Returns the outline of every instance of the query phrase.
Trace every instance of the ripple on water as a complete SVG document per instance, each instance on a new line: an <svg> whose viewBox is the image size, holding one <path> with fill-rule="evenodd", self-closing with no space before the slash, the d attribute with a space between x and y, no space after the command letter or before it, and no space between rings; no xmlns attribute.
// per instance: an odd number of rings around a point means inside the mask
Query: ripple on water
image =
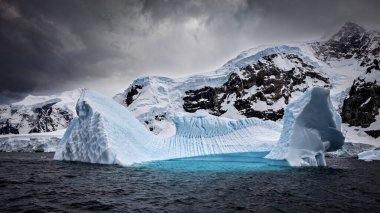
<svg viewBox="0 0 380 213"><path fill-rule="evenodd" d="M216 155L200 156L168 160L160 161L156 161L139 164L135 165L137 166L150 169L157 171L161 170L165 171L176 172L257 172L280 171L284 170L289 169L288 165L286 161L282 161L272 160L264 158L269 152L248 152L246 153L220 154Z"/></svg>
<svg viewBox="0 0 380 213"><path fill-rule="evenodd" d="M113 211L122 212L233 212L237 211L272 212L376 212L380 203L380 162L365 162L352 159L327 159L328 168L291 168L286 166L283 161L272 161L261 158L266 153L240 153L224 155L207 156L146 163L131 167L122 167L115 165L101 165L84 163L52 161L53 154L45 153L0 153L0 212L36 210L51 212Z"/></svg>

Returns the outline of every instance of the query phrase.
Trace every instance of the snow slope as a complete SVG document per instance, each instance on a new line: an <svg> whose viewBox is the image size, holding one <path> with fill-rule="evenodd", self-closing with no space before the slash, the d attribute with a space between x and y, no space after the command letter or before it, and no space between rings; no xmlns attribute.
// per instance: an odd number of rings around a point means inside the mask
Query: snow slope
<svg viewBox="0 0 380 213"><path fill-rule="evenodd" d="M176 126L176 134L171 137L164 138L151 133L124 107L110 99L89 90L84 90L76 107L78 115L71 123L61 141L53 159L62 160L81 161L95 163L129 165L136 163L147 161L223 153L258 151L269 151L276 143L280 134L281 126L271 121L263 121L259 119L251 119L233 120L225 118L220 118L201 112L195 115L186 113L177 115L173 118Z"/></svg>
<svg viewBox="0 0 380 213"><path fill-rule="evenodd" d="M319 79L313 79L305 74L305 72L322 73L319 69L319 62L311 52L311 47L301 43L296 43L289 45L285 45L273 47L262 47L245 51L215 71L201 75L196 75L185 78L174 79L170 78L153 76L141 78L134 81L123 93L117 94L113 99L125 106L143 123L156 134L160 134L165 129L170 128L175 125L170 118L173 112L194 112L197 110L185 109L185 105L203 103L206 105L218 98L220 98L221 117L233 118L234 119L250 117L258 117L242 115L243 112L236 109L236 101L241 99L246 100L250 98L267 87L272 87L279 83L278 89L291 101L299 97L308 87L317 86L325 86L327 84ZM265 98L252 101L251 106L243 109L251 108L260 112L265 111L275 111L283 109L287 100L278 98L276 92L264 93ZM236 79L230 79L236 75L238 80L251 80L249 75L259 75L264 81L268 81L268 85L244 85L238 93L231 91L236 84L228 85L224 85L228 82ZM185 103L185 98L189 96L192 91L201 90L205 88L223 88L216 97L209 98L207 94L202 95L198 100ZM264 77L257 73L261 70L249 72L243 69L257 63L259 64L263 63L269 69L275 68L278 70L275 74ZM294 84L294 90L289 97L288 85L293 85L294 80L290 79L288 83L282 81L285 72L291 72L293 77L300 81L298 84ZM204 107L198 107L206 110L211 114L220 115ZM270 56L274 57L266 60L262 59ZM282 85L285 88L281 90Z"/></svg>
<svg viewBox="0 0 380 213"><path fill-rule="evenodd" d="M8 105L0 105L0 135L15 134L25 134L32 133L49 132L67 128L75 113L74 112L75 104L79 96L80 90L67 91L57 95L45 96L34 96L30 95L26 97L21 101Z"/></svg>

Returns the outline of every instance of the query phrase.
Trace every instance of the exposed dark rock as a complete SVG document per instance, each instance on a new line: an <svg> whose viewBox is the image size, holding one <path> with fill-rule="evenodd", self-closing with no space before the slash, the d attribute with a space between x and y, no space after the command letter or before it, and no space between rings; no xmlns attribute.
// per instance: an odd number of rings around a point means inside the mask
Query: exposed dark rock
<svg viewBox="0 0 380 213"><path fill-rule="evenodd" d="M0 135L11 134L19 134L19 133L18 129L11 124L10 125L9 119L4 120L6 121L0 122Z"/></svg>
<svg viewBox="0 0 380 213"><path fill-rule="evenodd" d="M360 77L354 81L353 85L350 90L348 97L344 100L341 113L342 121L352 126L360 126L364 128L370 127L368 126L375 121L375 117L379 114L380 100L380 86L373 82L366 82Z"/></svg>
<svg viewBox="0 0 380 213"><path fill-rule="evenodd" d="M21 134L20 129L25 129L29 130L26 133L33 133L48 132L55 131L63 127L67 127L71 121L73 117L72 113L54 106L57 102L52 102L54 103L49 103L42 106L34 108L30 110L25 111L25 109L20 110L18 109L13 109L9 106L5 106L4 108L0 109L0 134ZM11 117L9 117L9 111Z"/></svg>
<svg viewBox="0 0 380 213"><path fill-rule="evenodd" d="M235 108L243 115L247 117L255 117L267 120L277 120L282 118L284 113L283 107L274 111L270 109L263 111L255 109L255 103L261 101L270 106L283 98L286 105L288 104L291 94L296 91L304 92L307 88L305 80L308 76L316 81L320 81L324 83L327 88L329 80L320 73L315 72L313 66L306 63L299 57L294 54L283 55L273 54L268 56L264 56L263 59L254 64L246 66L239 71L231 74L226 82L220 87L216 88L206 87L196 90L192 90L186 91L186 96L183 98L184 102L183 107L186 112L194 112L200 109L208 110L210 114L219 116L226 112L222 106L228 104L232 101ZM277 57L283 57L295 64L301 65L289 70L281 70L272 60ZM251 95L246 91L251 89L254 85L257 89Z"/></svg>
<svg viewBox="0 0 380 213"><path fill-rule="evenodd" d="M57 103L51 103L39 108L35 108L34 110L35 116L34 114L35 118L30 124L32 128L29 133L34 133L45 132L56 131L58 126L56 122L54 120L54 116L51 115L53 111L54 110L52 106ZM66 123L67 127L71 121L73 117L74 116L70 113L64 110L60 109L54 109L57 111L53 114L58 114L59 117L64 118L61 120Z"/></svg>
<svg viewBox="0 0 380 213"><path fill-rule="evenodd" d="M379 65L379 63L377 59L374 59L372 64L370 64L366 71L366 73L371 73L373 69L374 70L380 70Z"/></svg>
<svg viewBox="0 0 380 213"><path fill-rule="evenodd" d="M380 53L380 37L379 37L371 32L367 32L364 28L354 23L346 23L332 38L325 42L317 42L312 45L315 51L317 56L321 59L325 61L332 59L349 59L353 57L361 62L360 66L368 67L371 62L371 58L379 57Z"/></svg>
<svg viewBox="0 0 380 213"><path fill-rule="evenodd" d="M166 116L164 115L155 115L155 120L157 121L161 121L165 120Z"/></svg>
<svg viewBox="0 0 380 213"><path fill-rule="evenodd" d="M143 87L139 85L134 85L130 88L132 89L129 91L125 100L125 104L128 106L134 101L133 97L139 93L139 89L140 91Z"/></svg>
<svg viewBox="0 0 380 213"><path fill-rule="evenodd" d="M375 138L378 138L380 135L380 130L368 130L364 132L368 133L367 134Z"/></svg>
<svg viewBox="0 0 380 213"><path fill-rule="evenodd" d="M144 116L144 121L143 123L147 129L155 134L157 134L161 131L163 127L159 124L167 120L166 113L158 113L160 114L155 114L151 116Z"/></svg>

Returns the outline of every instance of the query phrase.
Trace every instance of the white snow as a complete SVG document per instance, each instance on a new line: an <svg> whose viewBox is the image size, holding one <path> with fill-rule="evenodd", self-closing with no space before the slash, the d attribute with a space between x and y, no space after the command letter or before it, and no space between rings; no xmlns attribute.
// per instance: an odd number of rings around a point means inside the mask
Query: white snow
<svg viewBox="0 0 380 213"><path fill-rule="evenodd" d="M340 130L341 126L340 116L334 110L330 100L329 91L325 89L316 87L306 92L305 95L296 101L288 105L285 110L284 121L284 127L277 147L272 150L266 157L272 159L286 159L291 166L326 166L324 155L325 151L334 151L340 148L344 142L344 138Z"/></svg>
<svg viewBox="0 0 380 213"><path fill-rule="evenodd" d="M75 115L75 104L78 98L80 93L80 89L75 90L63 92L59 94L55 95L45 96L34 96L30 95L25 98L21 101L14 103L10 105L4 105L0 106L0 120L5 119L9 121L11 125L17 128L20 134L25 134L29 133L34 126L30 125L33 120L29 120L37 116L35 109L43 106L47 104L52 104L52 110L49 115L55 125L54 128L52 126L48 125L49 130L56 129L54 130L65 129L67 126L67 120L60 114L63 110L71 114ZM30 118L24 116L26 115L30 116ZM12 112L16 111L16 113Z"/></svg>
<svg viewBox="0 0 380 213"><path fill-rule="evenodd" d="M368 130L379 130L380 128L380 110L379 108L378 113L375 118L376 121L372 123L371 124L368 128L365 129ZM379 146L380 144L380 143L378 144Z"/></svg>
<svg viewBox="0 0 380 213"><path fill-rule="evenodd" d="M364 80L366 82L372 82L377 84L375 85L380 85L380 71L375 70L370 73L366 73L365 75L361 76L360 75L360 79Z"/></svg>
<svg viewBox="0 0 380 213"><path fill-rule="evenodd" d="M285 59L280 55L280 56L274 58L273 61L277 66L279 68L285 71L287 71L292 70L292 69L294 66L290 61Z"/></svg>
<svg viewBox="0 0 380 213"><path fill-rule="evenodd" d="M144 88L139 91L139 95L133 97L137 99L127 107L143 124L146 118L151 118L158 114L166 114L168 119L159 123L154 121L150 126L154 126L155 133L161 135L167 134L165 130L168 128L173 129L174 124L170 117L176 112L184 112L183 105L183 99L186 91L200 89L207 86L212 87L218 87L225 83L233 72L237 73L240 77L245 78L239 70L239 69L255 63L263 57L274 54L278 54L274 59L274 64L289 71L294 66L302 66L301 64L295 65L291 61L283 56L287 54L295 54L305 62L319 69L321 62L314 55L310 46L305 43L298 43L294 42L289 44L276 46L262 46L244 51L236 57L227 62L220 68L211 72L175 79L165 77L153 76L137 79L122 93L117 94L113 98L122 105L126 106L124 101L126 96L131 90L133 85L139 85ZM224 117L237 119L246 117L238 112L233 105L233 100L229 103L222 103L222 109L228 111L221 116ZM266 110L268 109L277 110L285 106L284 99L271 105L264 102L255 105L255 110ZM290 101L294 100L301 96L303 92L296 92L292 94ZM253 86L246 95L255 94L257 87ZM319 85L309 81L305 83L309 86ZM231 95L230 100L234 99Z"/></svg>
<svg viewBox="0 0 380 213"><path fill-rule="evenodd" d="M223 115L223 117L233 119L241 119L245 118L245 116L241 114L240 113L233 105L234 104L230 104L229 108L227 110Z"/></svg>
<svg viewBox="0 0 380 213"><path fill-rule="evenodd" d="M378 130L380 126L380 115L376 115L376 122L372 123L370 127L366 128L357 127L353 126L349 126L348 124L343 123L342 126L342 131L344 134L346 143L347 142L351 142L362 143L372 145L378 147L380 146L379 138L375 138L370 136L366 133L363 131L370 130Z"/></svg>
<svg viewBox="0 0 380 213"><path fill-rule="evenodd" d="M232 101L236 98L236 94L234 92L233 94L227 97L225 101L221 104L221 109L227 111L221 116L223 117L233 119L241 119L246 117L240 113L235 107L234 105L234 101ZM199 110L196 112L201 111L203 110Z"/></svg>
<svg viewBox="0 0 380 213"><path fill-rule="evenodd" d="M304 61L318 68L319 64L315 62L313 54L308 53L304 44L297 43L293 43L288 45L272 46L262 46L258 48L254 48L246 51L244 51L235 58L227 62L223 67L236 66L239 68L241 68L254 63L266 56L274 54L290 53L298 55ZM280 67L281 66L285 68L289 68L290 66L286 60L281 59L277 57L276 61Z"/></svg>
<svg viewBox="0 0 380 213"><path fill-rule="evenodd" d="M75 89L77 90L67 91L55 95L45 96L36 96L30 95L26 96L22 101L16 102L11 105L12 108L34 108L42 106L49 103L53 103L57 102L58 103L54 104L62 109L68 110L74 112L75 110L74 111L75 104L79 96L80 92L81 89Z"/></svg>
<svg viewBox="0 0 380 213"><path fill-rule="evenodd" d="M183 113L176 114L173 118L176 128L176 135L166 138L161 137L151 134L128 110L111 99L107 98L92 91L86 90L78 101L77 109L78 117L73 120L61 141L54 156L55 160L64 160L81 161L95 163L129 165L145 161L158 160L223 153L261 151L270 151L280 136L281 126L275 122L256 119L248 119L234 120L213 116L201 111L195 114Z"/></svg>
<svg viewBox="0 0 380 213"><path fill-rule="evenodd" d="M320 70L324 72L328 75L331 84L330 93L333 106L337 109L342 105L343 101L352 85L354 80L364 73L365 69L362 67L360 67L358 60L353 58L349 59L330 61L327 63L321 63Z"/></svg>
<svg viewBox="0 0 380 213"><path fill-rule="evenodd" d="M368 161L376 160L380 160L380 150L367 150L369 151L365 151L358 154L358 159Z"/></svg>

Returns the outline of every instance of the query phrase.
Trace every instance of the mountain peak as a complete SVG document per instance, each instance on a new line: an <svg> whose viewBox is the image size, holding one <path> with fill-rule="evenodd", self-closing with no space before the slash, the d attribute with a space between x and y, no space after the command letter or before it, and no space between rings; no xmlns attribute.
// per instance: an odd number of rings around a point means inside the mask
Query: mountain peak
<svg viewBox="0 0 380 213"><path fill-rule="evenodd" d="M351 22L347 22L342 26L340 31L365 31L365 29L361 26L355 23Z"/></svg>
<svg viewBox="0 0 380 213"><path fill-rule="evenodd" d="M349 39L353 37L361 37L362 34L366 32L366 31L364 28L357 24L352 22L346 22L340 29L336 34L334 34L330 40L337 41L344 39Z"/></svg>

